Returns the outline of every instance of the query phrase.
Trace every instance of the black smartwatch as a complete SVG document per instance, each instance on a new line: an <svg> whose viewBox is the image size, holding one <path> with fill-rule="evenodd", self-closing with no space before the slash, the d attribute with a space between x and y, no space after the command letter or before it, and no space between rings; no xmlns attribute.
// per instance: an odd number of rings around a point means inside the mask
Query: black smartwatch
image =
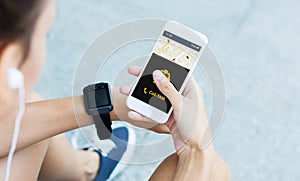
<svg viewBox="0 0 300 181"><path fill-rule="evenodd" d="M89 115L93 116L93 118L99 139L103 140L104 139L108 139L111 137L112 131L111 124L110 113L113 109L113 104L110 89L108 83L96 83L98 84L94 84L86 86L83 90L84 100L86 111Z"/></svg>

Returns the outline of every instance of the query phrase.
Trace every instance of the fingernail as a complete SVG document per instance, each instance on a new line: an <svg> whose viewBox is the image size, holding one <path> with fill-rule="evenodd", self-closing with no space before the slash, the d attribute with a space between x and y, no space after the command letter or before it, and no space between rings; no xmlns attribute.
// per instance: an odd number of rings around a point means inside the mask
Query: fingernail
<svg viewBox="0 0 300 181"><path fill-rule="evenodd" d="M161 71L157 70L156 69L153 73L156 79L160 81L160 79L161 81L164 75Z"/></svg>

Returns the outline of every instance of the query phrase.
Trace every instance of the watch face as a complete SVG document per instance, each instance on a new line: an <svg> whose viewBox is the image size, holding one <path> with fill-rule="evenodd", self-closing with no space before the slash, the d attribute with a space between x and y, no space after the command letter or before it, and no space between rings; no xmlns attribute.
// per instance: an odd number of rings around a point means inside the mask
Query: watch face
<svg viewBox="0 0 300 181"><path fill-rule="evenodd" d="M95 109L102 108L108 106L112 106L110 95L109 88L107 83L98 83L100 84L91 85L87 87L84 91L85 91L86 102L89 109Z"/></svg>

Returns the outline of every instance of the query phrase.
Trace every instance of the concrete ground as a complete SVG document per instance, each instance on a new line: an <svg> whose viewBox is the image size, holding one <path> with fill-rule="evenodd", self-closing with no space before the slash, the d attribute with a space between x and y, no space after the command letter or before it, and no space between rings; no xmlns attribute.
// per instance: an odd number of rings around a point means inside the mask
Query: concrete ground
<svg viewBox="0 0 300 181"><path fill-rule="evenodd" d="M210 41L210 45L218 58L226 80L226 110L222 125L215 140L216 149L230 165L232 172L232 180L262 180L280 181L285 180L299 180L300 172L300 122L298 117L300 109L300 88L299 84L300 70L299 54L300 6L300 1L294 0L279 1L269 0L233 0L225 1L221 0L209 1L196 0L184 1L161 1L157 0L129 1L71 0L73 1L58 1L58 16L49 36L47 62L36 90L47 98L58 98L72 95L72 86L73 78L79 58L89 44L101 33L120 23L141 18L160 18L176 20L206 34ZM129 165L116 180L147 180L159 162L149 164ZM139 133L138 143L144 140L157 139L158 135L151 133ZM142 157L144 153L137 153L134 157ZM205 85L203 89L208 89Z"/></svg>

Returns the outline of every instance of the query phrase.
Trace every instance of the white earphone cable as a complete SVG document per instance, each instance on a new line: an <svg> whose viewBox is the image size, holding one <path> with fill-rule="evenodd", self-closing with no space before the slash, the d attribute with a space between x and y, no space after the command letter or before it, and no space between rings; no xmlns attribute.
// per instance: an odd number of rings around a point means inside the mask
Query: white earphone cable
<svg viewBox="0 0 300 181"><path fill-rule="evenodd" d="M9 181L10 174L11 170L12 162L14 153L16 149L18 138L20 130L22 118L25 110L25 95L24 86L22 83L22 87L21 85L18 90L19 92L19 110L16 118L15 123L14 131L11 146L11 148L9 152L7 163L6 172L5 181Z"/></svg>

